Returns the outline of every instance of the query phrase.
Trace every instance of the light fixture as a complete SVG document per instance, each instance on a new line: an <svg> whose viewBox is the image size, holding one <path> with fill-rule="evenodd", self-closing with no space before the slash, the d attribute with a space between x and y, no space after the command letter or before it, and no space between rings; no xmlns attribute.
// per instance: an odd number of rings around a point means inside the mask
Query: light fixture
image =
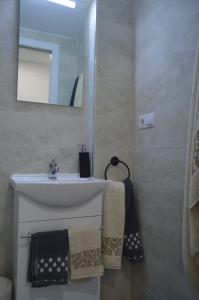
<svg viewBox="0 0 199 300"><path fill-rule="evenodd" d="M67 0L49 0L47 1L51 2L61 5L72 8L75 8L76 6L76 2L75 1Z"/></svg>

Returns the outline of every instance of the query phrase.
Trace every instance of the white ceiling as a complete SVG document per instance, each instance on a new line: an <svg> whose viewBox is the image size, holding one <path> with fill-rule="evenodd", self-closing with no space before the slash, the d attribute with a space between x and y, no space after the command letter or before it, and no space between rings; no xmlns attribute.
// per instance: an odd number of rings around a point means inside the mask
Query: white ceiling
<svg viewBox="0 0 199 300"><path fill-rule="evenodd" d="M78 39L82 36L83 33L86 14L87 9L92 0L76 0L77 4L75 9L68 8L45 0L20 0L20 26L25 27L36 30L43 31L68 37Z"/></svg>

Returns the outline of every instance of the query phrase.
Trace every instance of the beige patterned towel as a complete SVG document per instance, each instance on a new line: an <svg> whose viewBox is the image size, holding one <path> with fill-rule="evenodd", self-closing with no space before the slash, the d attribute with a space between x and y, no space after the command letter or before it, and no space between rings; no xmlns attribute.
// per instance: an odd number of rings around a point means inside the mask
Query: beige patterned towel
<svg viewBox="0 0 199 300"><path fill-rule="evenodd" d="M192 100L190 109L189 124L188 137L187 150L186 173L185 181L184 200L183 227L183 258L185 271L189 274L194 284L199 288L199 47L198 47L195 66L195 75L193 84L192 95Z"/></svg>
<svg viewBox="0 0 199 300"><path fill-rule="evenodd" d="M102 264L101 247L101 230L97 228L93 228L91 227L72 228L68 230L69 236L70 261L71 280L87 278L96 277L102 276L104 271Z"/></svg>
<svg viewBox="0 0 199 300"><path fill-rule="evenodd" d="M107 187L105 191L104 201L103 208L103 220L102 243L102 251L104 268L113 269L120 269L121 267L122 253L124 233L125 217L125 189L123 183L119 182L108 181Z"/></svg>
<svg viewBox="0 0 199 300"><path fill-rule="evenodd" d="M196 171L192 170L192 173L190 183L190 195L189 200L190 218L189 223L190 221L190 252L197 267L199 267L199 169L194 170Z"/></svg>

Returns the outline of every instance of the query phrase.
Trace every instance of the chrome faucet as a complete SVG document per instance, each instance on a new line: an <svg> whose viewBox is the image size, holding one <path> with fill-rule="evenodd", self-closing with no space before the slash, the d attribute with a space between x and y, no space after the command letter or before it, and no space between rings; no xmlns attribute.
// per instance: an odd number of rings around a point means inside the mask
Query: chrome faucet
<svg viewBox="0 0 199 300"><path fill-rule="evenodd" d="M53 159L49 164L49 179L56 179L57 177L57 172L59 171L59 167L55 159Z"/></svg>

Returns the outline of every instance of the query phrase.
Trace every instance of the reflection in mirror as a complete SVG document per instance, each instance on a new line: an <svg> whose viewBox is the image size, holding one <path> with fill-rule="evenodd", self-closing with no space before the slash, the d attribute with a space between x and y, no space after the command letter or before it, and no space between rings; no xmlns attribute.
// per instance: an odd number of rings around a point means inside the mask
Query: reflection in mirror
<svg viewBox="0 0 199 300"><path fill-rule="evenodd" d="M23 101L29 101L31 102L33 98L35 102L36 100L40 103L48 103L50 98L49 91L50 93L50 79L51 73L50 75L51 65L51 52L37 49L20 46L19 49L19 59L18 82L18 99L21 99ZM38 88L34 89L32 83L32 82Z"/></svg>
<svg viewBox="0 0 199 300"><path fill-rule="evenodd" d="M76 1L64 0L20 0L20 25L19 48L18 71L18 87L17 100L22 101L52 104L78 107L82 107L84 84L85 36L86 26L86 22L89 14L89 10L92 0L80 0Z"/></svg>

